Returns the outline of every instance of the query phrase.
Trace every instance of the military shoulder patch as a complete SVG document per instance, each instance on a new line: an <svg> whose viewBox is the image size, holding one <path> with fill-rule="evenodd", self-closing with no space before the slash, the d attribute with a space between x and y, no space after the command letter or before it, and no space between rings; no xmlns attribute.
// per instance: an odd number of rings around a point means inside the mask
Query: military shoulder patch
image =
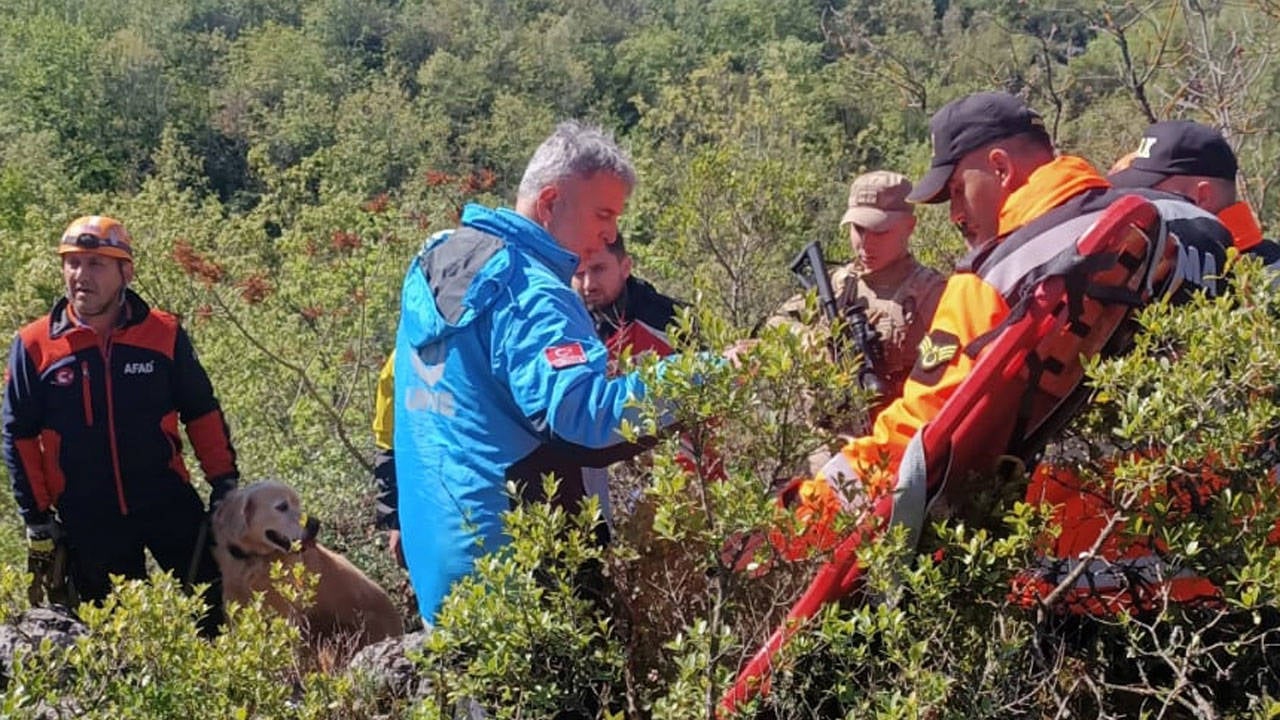
<svg viewBox="0 0 1280 720"><path fill-rule="evenodd" d="M934 385L940 380L946 367L960 350L958 338L954 335L940 330L933 330L923 338L918 347L919 352L916 364L911 375L911 379L926 385Z"/></svg>

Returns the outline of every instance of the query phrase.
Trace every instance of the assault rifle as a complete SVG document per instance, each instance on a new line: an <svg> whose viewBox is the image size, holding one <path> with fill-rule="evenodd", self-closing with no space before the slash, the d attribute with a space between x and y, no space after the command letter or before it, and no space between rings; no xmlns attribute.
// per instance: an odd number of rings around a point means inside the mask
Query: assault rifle
<svg viewBox="0 0 1280 720"><path fill-rule="evenodd" d="M807 244L791 263L790 269L805 290L816 289L824 315L834 328L839 320L845 331L862 357L862 364L858 374L859 386L871 392L879 399L887 398L889 386L882 374L885 367L885 361L881 337L878 331L868 322L865 306L855 301L841 311L832 288L819 242L815 240ZM834 343L833 351L839 356L841 343Z"/></svg>

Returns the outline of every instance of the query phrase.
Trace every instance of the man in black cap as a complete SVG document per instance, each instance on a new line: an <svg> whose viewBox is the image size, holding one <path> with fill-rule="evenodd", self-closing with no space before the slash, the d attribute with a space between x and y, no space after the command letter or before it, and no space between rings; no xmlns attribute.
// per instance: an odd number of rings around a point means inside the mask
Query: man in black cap
<svg viewBox="0 0 1280 720"><path fill-rule="evenodd" d="M914 203L950 203L950 218L963 235L970 250L947 283L917 361L900 396L877 416L870 434L852 441L797 493L812 515L844 499L829 481L867 497L852 501L854 508L893 488L893 481L908 444L923 425L934 418L973 369L987 336L1008 318L1024 279L1046 258L1040 249L1068 247L1112 204L1128 193L1113 189L1107 179L1082 158L1057 154L1041 117L1017 97L1004 93L986 92L967 95L942 107L930 122L933 157L930 170L907 198ZM1174 285L1204 287L1225 261L1226 229L1210 214L1175 196L1148 190L1167 223L1174 217L1196 221L1175 232L1181 258ZM903 508L901 515L910 523L923 522L923 509ZM895 523L900 513L895 500Z"/></svg>
<svg viewBox="0 0 1280 720"><path fill-rule="evenodd" d="M1154 122L1146 128L1138 148L1117 162L1108 179L1116 186L1130 188L1152 188L1178 194L1218 217L1231 233L1234 247L1240 251L1260 258L1265 265L1280 268L1280 244L1263 238L1261 229L1254 213L1248 204L1238 199L1237 186L1238 161L1235 153L1223 135L1211 127L1188 120Z"/></svg>
<svg viewBox="0 0 1280 720"><path fill-rule="evenodd" d="M1054 161L1055 152L1042 118L1019 99L1006 93L986 92L966 96L943 107L932 118L930 128L933 157L929 171L908 197L909 202L924 204L951 201L951 218L972 251L995 239L1000 233L1000 212L1005 199L1015 189L1023 185L1035 170Z"/></svg>

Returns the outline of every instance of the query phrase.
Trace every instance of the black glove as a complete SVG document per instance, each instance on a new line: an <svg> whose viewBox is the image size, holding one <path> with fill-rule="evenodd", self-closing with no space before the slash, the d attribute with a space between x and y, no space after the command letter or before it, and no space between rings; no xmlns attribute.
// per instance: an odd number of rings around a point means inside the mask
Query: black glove
<svg viewBox="0 0 1280 720"><path fill-rule="evenodd" d="M211 488L209 500L209 514L212 515L220 503L224 500L227 495L238 487L239 481L239 475L228 475L210 481Z"/></svg>
<svg viewBox="0 0 1280 720"><path fill-rule="evenodd" d="M60 523L56 519L48 518L40 522L26 524L26 533L28 544L28 556L30 560L36 560L51 561L57 544L64 538L64 532Z"/></svg>

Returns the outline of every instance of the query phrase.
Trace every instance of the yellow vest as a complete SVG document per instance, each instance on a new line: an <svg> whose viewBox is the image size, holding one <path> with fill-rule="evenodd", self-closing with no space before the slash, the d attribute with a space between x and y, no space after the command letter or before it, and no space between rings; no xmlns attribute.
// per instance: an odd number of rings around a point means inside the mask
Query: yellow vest
<svg viewBox="0 0 1280 720"><path fill-rule="evenodd" d="M394 395L394 349L388 357L379 374L376 390L374 414L372 426L374 435L375 445L382 450L391 450L393 445Z"/></svg>

